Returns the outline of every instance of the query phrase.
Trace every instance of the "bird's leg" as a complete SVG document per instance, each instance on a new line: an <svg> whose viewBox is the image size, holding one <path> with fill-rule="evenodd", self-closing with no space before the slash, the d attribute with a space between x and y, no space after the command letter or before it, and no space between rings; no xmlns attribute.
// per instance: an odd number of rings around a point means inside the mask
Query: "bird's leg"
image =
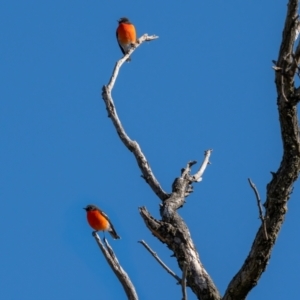
<svg viewBox="0 0 300 300"><path fill-rule="evenodd" d="M131 48L135 48L137 44L136 42L133 42L130 44Z"/></svg>

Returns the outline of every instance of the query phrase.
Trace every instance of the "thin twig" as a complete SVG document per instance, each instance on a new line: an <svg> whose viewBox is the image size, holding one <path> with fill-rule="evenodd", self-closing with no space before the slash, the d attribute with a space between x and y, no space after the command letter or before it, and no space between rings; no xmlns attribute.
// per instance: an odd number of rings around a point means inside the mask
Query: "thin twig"
<svg viewBox="0 0 300 300"><path fill-rule="evenodd" d="M214 150L210 149L208 150L206 150L204 155L205 155L202 165L201 165L199 170L196 174L192 176L193 181L199 182L202 181L202 176L208 164L210 164L209 160L211 153Z"/></svg>
<svg viewBox="0 0 300 300"><path fill-rule="evenodd" d="M100 249L111 268L121 283L126 294L129 300L138 300L138 297L133 284L132 283L129 277L119 263L117 258L113 250L104 237L105 246L102 242L100 238L95 230L92 234L96 241Z"/></svg>
<svg viewBox="0 0 300 300"><path fill-rule="evenodd" d="M264 233L266 240L268 240L268 236L266 228L266 224L265 219L263 215L263 210L260 197L257 189L254 183L252 182L250 178L248 178L248 181L251 187L254 191L256 197L258 209L259 209L259 217L261 220L263 225Z"/></svg>
<svg viewBox="0 0 300 300"><path fill-rule="evenodd" d="M148 36L148 34L145 34L139 38L137 42L124 57L117 62L114 68L113 73L107 86L108 91L109 91L110 93L113 88L120 69L120 68L123 64L130 56L143 42L147 41L151 41L158 38L158 36L154 35Z"/></svg>
<svg viewBox="0 0 300 300"><path fill-rule="evenodd" d="M180 285L181 281L180 277L175 274L158 256L157 253L152 250L144 240L141 240L137 242L141 243L144 246L158 262L165 270L177 280Z"/></svg>
<svg viewBox="0 0 300 300"><path fill-rule="evenodd" d="M186 284L187 271L188 267L187 263L185 261L183 267L183 272L181 284L182 286L182 292L183 296L182 300L187 300Z"/></svg>

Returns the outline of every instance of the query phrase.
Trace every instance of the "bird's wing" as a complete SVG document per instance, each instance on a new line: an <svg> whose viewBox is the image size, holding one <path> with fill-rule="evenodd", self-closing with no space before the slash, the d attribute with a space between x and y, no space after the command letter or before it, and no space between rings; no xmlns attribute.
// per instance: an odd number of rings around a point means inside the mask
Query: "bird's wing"
<svg viewBox="0 0 300 300"><path fill-rule="evenodd" d="M120 237L115 230L111 222L110 223L110 227L109 232L114 239L120 239Z"/></svg>
<svg viewBox="0 0 300 300"><path fill-rule="evenodd" d="M121 45L119 41L118 34L118 30L116 30L116 36L118 44L123 54L125 55L125 52Z"/></svg>
<svg viewBox="0 0 300 300"><path fill-rule="evenodd" d="M105 219L109 222L110 228L109 230L108 230L111 235L114 239L120 239L120 237L115 230L112 223L109 218L104 212L99 209L100 212Z"/></svg>
<svg viewBox="0 0 300 300"><path fill-rule="evenodd" d="M106 215L103 211L99 209L99 211L104 218L110 223L110 221L108 215Z"/></svg>

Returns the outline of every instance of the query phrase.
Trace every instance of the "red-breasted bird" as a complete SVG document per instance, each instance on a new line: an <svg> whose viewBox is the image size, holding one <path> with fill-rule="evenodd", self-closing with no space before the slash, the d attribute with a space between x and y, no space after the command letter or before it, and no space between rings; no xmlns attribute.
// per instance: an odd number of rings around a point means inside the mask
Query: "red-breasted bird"
<svg viewBox="0 0 300 300"><path fill-rule="evenodd" d="M116 35L118 43L122 52L124 55L128 53L131 48L136 44L136 31L134 25L130 22L128 18L124 17L118 20L119 25L116 31ZM127 60L128 62L132 59L128 58Z"/></svg>
<svg viewBox="0 0 300 300"><path fill-rule="evenodd" d="M84 208L86 210L87 214L87 220L90 226L96 231L108 231L113 238L116 239L120 239L119 235L116 232L112 224L107 215L96 206L94 205L86 205L88 206Z"/></svg>

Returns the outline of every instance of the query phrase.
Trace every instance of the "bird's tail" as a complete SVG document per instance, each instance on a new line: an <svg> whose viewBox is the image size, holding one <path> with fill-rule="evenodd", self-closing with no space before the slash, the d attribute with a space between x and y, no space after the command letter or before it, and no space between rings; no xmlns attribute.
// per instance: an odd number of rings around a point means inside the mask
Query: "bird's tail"
<svg viewBox="0 0 300 300"><path fill-rule="evenodd" d="M113 238L116 239L120 239L120 237L116 232L112 224L110 224L110 227L108 231Z"/></svg>

